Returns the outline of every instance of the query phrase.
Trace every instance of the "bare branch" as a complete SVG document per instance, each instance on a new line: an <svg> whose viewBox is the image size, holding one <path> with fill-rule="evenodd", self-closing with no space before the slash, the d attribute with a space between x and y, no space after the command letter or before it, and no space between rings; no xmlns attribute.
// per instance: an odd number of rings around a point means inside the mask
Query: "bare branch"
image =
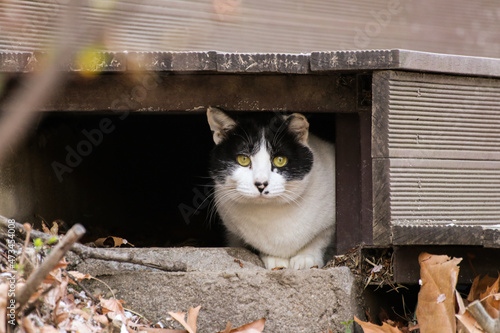
<svg viewBox="0 0 500 333"><path fill-rule="evenodd" d="M490 317L490 316L479 300L476 300L469 305L467 309L469 312L483 329L488 333L500 333L500 319L496 320Z"/></svg>
<svg viewBox="0 0 500 333"><path fill-rule="evenodd" d="M20 291L17 297L18 307L20 308L26 304L31 296L46 277L57 265L72 246L85 232L85 228L80 224L75 224L68 232L52 250L47 258L43 262L40 267L31 274L23 288Z"/></svg>
<svg viewBox="0 0 500 333"><path fill-rule="evenodd" d="M133 252L125 251L121 251L117 249L93 248L77 243L72 245L71 251L77 254L84 259L89 258L111 261L130 263L146 266L169 272L182 272L187 271L187 267L185 263L176 261L172 262L151 262L135 256ZM55 236L35 230L31 230L31 238L39 238L46 242ZM8 223L8 219L0 215L0 227L7 227ZM16 230L24 235L26 231L22 225L16 222L15 227Z"/></svg>

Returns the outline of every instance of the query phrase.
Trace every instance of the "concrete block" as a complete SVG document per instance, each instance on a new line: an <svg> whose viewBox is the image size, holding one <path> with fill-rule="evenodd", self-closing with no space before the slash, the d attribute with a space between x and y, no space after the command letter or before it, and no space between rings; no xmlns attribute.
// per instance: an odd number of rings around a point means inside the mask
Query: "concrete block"
<svg viewBox="0 0 500 333"><path fill-rule="evenodd" d="M189 307L202 306L198 319L199 332L217 332L223 330L228 320L236 327L264 317L266 321L265 332L303 332L314 333L325 332L328 328L335 332L346 332L341 322L351 320L355 314L360 315L358 283L348 268L314 269L300 271L290 270L269 271L261 267L260 261L256 255L243 249L222 248L218 249L188 248L176 248L174 249L130 249L144 255L148 252L158 260L179 260L185 264L186 270L177 272L164 272L138 265L120 264L98 260L85 260L78 265L77 269L85 273L90 273L107 283L116 293L117 297L124 300L128 307L155 321L167 319L169 311L186 311ZM105 292L107 288L97 281L90 281L89 286L95 292ZM237 259L244 265L242 266L233 259Z"/></svg>

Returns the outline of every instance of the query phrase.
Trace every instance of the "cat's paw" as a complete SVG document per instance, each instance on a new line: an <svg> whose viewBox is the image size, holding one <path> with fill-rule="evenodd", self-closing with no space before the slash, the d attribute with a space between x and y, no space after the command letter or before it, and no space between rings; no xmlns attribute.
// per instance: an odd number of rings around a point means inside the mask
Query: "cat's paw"
<svg viewBox="0 0 500 333"><path fill-rule="evenodd" d="M290 263L289 259L278 257L269 256L261 255L261 258L266 268L270 270L274 268L281 267L287 268L289 267Z"/></svg>
<svg viewBox="0 0 500 333"><path fill-rule="evenodd" d="M307 254L300 254L295 256L290 259L290 267L294 269L308 269L312 267L317 266L320 268L324 265L322 258L313 255Z"/></svg>

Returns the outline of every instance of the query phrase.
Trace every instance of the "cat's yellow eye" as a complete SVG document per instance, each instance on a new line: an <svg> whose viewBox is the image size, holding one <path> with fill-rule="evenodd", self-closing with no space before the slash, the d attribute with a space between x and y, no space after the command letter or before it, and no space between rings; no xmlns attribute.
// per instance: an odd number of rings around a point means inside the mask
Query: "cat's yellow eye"
<svg viewBox="0 0 500 333"><path fill-rule="evenodd" d="M244 155L238 155L237 157L237 161L240 165L245 167L250 165L250 158L248 156Z"/></svg>
<svg viewBox="0 0 500 333"><path fill-rule="evenodd" d="M286 165L288 160L287 157L282 156L278 156L273 159L273 163L276 167L280 168Z"/></svg>

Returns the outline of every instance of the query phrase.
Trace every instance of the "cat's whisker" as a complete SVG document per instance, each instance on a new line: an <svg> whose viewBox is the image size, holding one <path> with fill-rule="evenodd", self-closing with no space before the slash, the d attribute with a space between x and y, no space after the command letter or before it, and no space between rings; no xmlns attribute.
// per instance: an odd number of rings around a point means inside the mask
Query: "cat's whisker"
<svg viewBox="0 0 500 333"><path fill-rule="evenodd" d="M302 203L297 199L301 199L299 198L295 198L287 193L288 192L290 192L286 190L281 195L281 197L287 201L288 203L292 204L292 203L296 205L296 206L300 208L302 205ZM292 193L293 195L293 192Z"/></svg>

